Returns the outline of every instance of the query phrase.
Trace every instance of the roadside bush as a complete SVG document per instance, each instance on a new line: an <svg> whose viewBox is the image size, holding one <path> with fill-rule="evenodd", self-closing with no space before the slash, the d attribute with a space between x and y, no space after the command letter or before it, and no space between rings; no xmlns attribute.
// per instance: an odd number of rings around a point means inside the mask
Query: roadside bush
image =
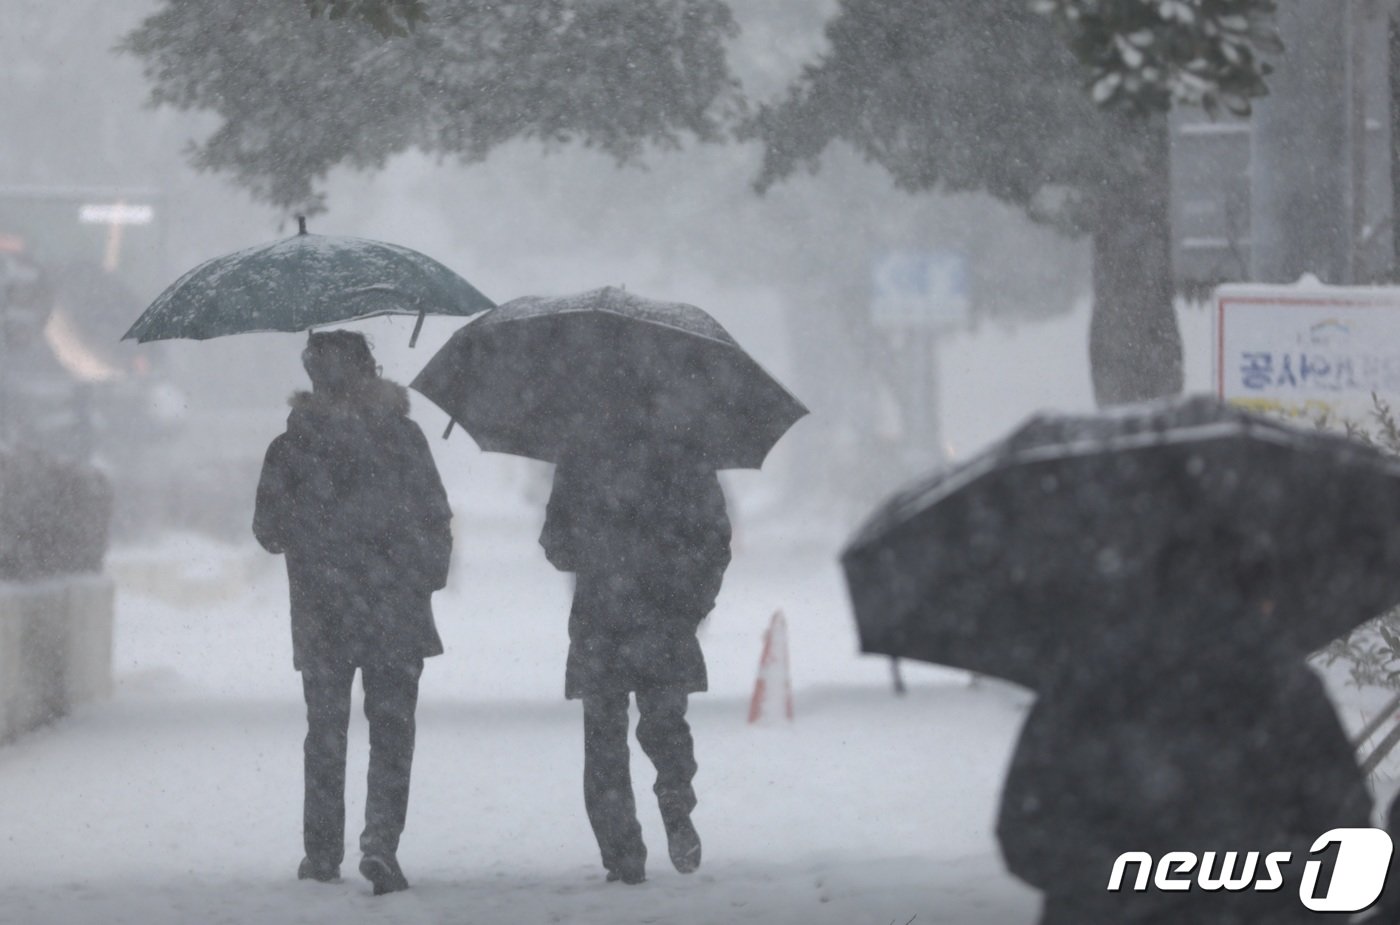
<svg viewBox="0 0 1400 925"><path fill-rule="evenodd" d="M1358 687L1378 687L1400 692L1400 608L1396 608L1360 626L1346 637L1336 640L1317 654L1319 661L1328 666L1341 662L1348 670L1351 682ZM1314 420L1317 427L1344 430L1348 436L1390 455L1400 456L1400 426L1390 405L1373 393L1370 421L1365 423L1348 420L1335 421L1325 417Z"/></svg>

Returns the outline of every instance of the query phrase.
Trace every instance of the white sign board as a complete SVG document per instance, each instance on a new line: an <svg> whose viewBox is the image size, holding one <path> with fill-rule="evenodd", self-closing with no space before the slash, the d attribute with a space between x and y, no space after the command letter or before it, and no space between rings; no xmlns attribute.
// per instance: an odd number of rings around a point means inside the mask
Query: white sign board
<svg viewBox="0 0 1400 925"><path fill-rule="evenodd" d="M119 203L87 203L80 206L79 213L79 222L86 224L132 225L148 225L154 220L154 207L146 204L129 204Z"/></svg>
<svg viewBox="0 0 1400 925"><path fill-rule="evenodd" d="M1326 286L1313 281L1290 286L1228 285L1215 291L1215 386L1220 398L1251 407L1331 415L1360 422L1368 421L1373 393L1400 405L1400 288Z"/></svg>
<svg viewBox="0 0 1400 925"><path fill-rule="evenodd" d="M933 329L955 328L966 324L972 313L966 260L960 253L900 251L885 254L874 263L872 278L873 291L871 309L874 322L881 327Z"/></svg>

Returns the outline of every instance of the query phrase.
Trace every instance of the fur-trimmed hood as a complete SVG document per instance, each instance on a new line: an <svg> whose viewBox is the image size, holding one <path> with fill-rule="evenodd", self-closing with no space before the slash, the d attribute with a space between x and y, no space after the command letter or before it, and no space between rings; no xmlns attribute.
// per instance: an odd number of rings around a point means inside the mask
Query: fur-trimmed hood
<svg viewBox="0 0 1400 925"><path fill-rule="evenodd" d="M363 386L343 395L333 395L328 393L299 390L290 397L289 404L294 412L329 415L361 414L367 412L371 414L406 417L409 412L409 397L406 387L390 380L376 377L365 381Z"/></svg>

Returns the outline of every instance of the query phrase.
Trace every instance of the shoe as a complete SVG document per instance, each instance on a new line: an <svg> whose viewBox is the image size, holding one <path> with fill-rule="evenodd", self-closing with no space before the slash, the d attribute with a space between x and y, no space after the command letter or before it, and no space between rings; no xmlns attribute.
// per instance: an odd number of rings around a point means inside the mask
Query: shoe
<svg viewBox="0 0 1400 925"><path fill-rule="evenodd" d="M306 856L300 863L297 874L298 880L312 880L324 883L335 883L340 881L340 871L338 865L314 861Z"/></svg>
<svg viewBox="0 0 1400 925"><path fill-rule="evenodd" d="M640 884L646 880L644 862L636 862L628 861L620 864L614 868L608 868L606 876L606 882L616 882L620 880L623 884L633 885Z"/></svg>
<svg viewBox="0 0 1400 925"><path fill-rule="evenodd" d="M365 854L359 864L359 871L373 886L373 893L377 896L409 889L409 885L395 858L391 855L381 854Z"/></svg>
<svg viewBox="0 0 1400 925"><path fill-rule="evenodd" d="M688 814L667 822L666 826L669 854L675 869L682 874L690 874L699 868L701 860L701 842Z"/></svg>

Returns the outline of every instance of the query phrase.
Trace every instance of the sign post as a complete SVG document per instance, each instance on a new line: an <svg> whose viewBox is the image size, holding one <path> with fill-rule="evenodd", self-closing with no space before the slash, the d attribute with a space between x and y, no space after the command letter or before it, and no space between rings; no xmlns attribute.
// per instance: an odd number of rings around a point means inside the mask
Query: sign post
<svg viewBox="0 0 1400 925"><path fill-rule="evenodd" d="M961 254L947 251L895 251L884 254L873 263L871 312L874 325L888 334L901 380L898 384L905 449L916 469L942 459L939 414L937 338L966 324L972 313L966 260Z"/></svg>
<svg viewBox="0 0 1400 925"><path fill-rule="evenodd" d="M1331 287L1306 277L1299 284L1282 286L1246 284L1221 286L1214 296L1214 384L1218 397L1254 409L1329 416L1359 422L1367 420L1373 408L1372 395L1400 402L1400 287Z"/></svg>

